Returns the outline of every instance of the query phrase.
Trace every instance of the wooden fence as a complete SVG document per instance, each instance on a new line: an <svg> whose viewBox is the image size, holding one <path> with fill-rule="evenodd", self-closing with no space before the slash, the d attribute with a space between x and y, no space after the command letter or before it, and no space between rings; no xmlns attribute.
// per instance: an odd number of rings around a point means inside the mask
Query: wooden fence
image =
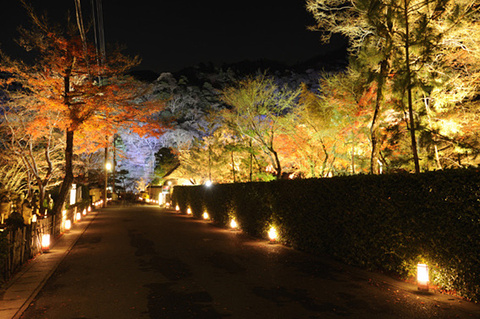
<svg viewBox="0 0 480 319"><path fill-rule="evenodd" d="M43 235L50 235L51 241L51 245L65 232L66 222L68 219L73 224L76 219L77 213L82 212L78 207L73 207L65 211L59 216L51 216L39 219L35 222L16 229L5 228L0 234L0 273L1 271L0 284L6 282L17 272L18 272L25 263L42 252L42 239Z"/></svg>

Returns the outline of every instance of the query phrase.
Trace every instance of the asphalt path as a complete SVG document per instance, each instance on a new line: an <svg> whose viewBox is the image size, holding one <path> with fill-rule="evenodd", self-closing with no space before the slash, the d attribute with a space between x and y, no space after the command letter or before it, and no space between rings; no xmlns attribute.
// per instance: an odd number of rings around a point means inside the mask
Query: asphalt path
<svg viewBox="0 0 480 319"><path fill-rule="evenodd" d="M309 255L284 246L249 237L240 232L217 227L208 222L177 214L152 206L109 207L99 213L22 316L22 318L197 318L406 318L478 318L480 313L478 306L454 297L438 294L421 294L416 291L414 285L397 281L379 274L366 272L337 263L325 257Z"/></svg>

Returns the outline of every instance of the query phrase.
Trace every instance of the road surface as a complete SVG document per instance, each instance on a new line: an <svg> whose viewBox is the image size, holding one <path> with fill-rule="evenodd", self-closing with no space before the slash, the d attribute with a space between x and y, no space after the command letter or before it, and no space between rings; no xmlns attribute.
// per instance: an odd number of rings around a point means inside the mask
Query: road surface
<svg viewBox="0 0 480 319"><path fill-rule="evenodd" d="M421 294L416 291L415 286L337 263L327 258L307 254L279 245L252 238L240 232L216 227L210 223L151 206L109 207L99 213L22 316L22 318L116 318L311 318L477 318L480 313L478 306L456 298L439 294Z"/></svg>

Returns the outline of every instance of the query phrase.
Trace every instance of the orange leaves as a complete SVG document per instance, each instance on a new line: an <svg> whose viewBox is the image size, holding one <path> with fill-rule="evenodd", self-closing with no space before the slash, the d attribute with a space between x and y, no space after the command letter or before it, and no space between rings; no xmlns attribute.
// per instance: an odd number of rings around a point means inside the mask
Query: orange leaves
<svg viewBox="0 0 480 319"><path fill-rule="evenodd" d="M23 118L22 124L27 133L34 137L40 137L51 128L74 131L77 136L75 140L80 150L94 150L104 145L105 136L115 133L119 126L125 125L142 135L159 135L163 128L153 120L152 115L164 106L160 103L153 103L138 100L148 90L144 85L124 76L124 72L139 62L138 58L130 58L124 55L117 49L109 54L106 63L98 65L95 46L83 42L80 36L71 32L74 28L65 33L65 28L55 28L48 25L45 20L36 16L31 8L27 8L35 27L30 30L22 29L22 44L29 48L33 48L39 53L35 65L27 65L20 61L14 61L4 57L0 70L13 75L6 84L19 83L22 90L10 93L23 113L29 115Z"/></svg>

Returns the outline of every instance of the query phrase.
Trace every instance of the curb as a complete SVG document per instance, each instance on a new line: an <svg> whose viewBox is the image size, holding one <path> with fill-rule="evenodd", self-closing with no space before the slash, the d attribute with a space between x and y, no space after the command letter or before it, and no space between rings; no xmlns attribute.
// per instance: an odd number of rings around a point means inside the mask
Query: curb
<svg viewBox="0 0 480 319"><path fill-rule="evenodd" d="M52 267L47 271L45 275L35 289L31 292L29 296L19 309L15 313L11 318L16 319L20 318L25 311L27 309L51 276L56 270L60 264L66 257L68 255L79 239L85 232L89 227L91 223L95 220L99 212L100 211L91 211L93 212L89 215L93 217L86 223L82 225L83 229L79 228L79 233L72 238L70 243L67 243L67 247L65 249L54 263ZM34 263L30 263L25 269L18 273L9 285L5 289L6 292L9 289L14 286L21 277L29 272L34 265ZM55 248L59 243L61 239L65 238L65 234L62 234L52 247ZM38 256L32 260L34 260L40 256Z"/></svg>

